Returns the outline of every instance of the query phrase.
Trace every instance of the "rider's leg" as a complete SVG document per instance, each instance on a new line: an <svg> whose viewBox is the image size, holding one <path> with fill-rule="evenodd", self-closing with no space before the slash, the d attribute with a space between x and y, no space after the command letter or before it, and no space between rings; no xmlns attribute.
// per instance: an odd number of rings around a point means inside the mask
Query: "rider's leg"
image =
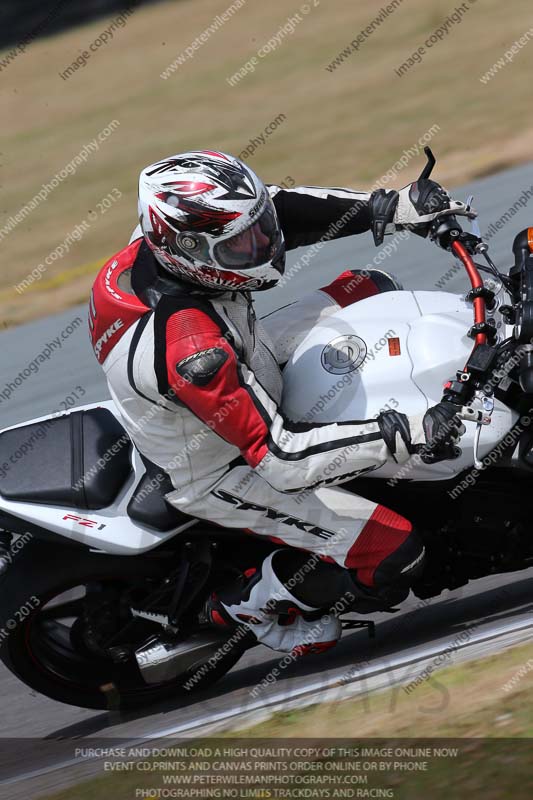
<svg viewBox="0 0 533 800"><path fill-rule="evenodd" d="M401 284L392 276L377 269L361 270L354 269L345 271L326 286L306 294L302 298L263 317L261 321L274 345L277 361L281 364L286 362L294 350L316 323L342 308L379 293L398 290L402 288Z"/></svg>
<svg viewBox="0 0 533 800"><path fill-rule="evenodd" d="M229 527L241 527L258 534L269 536L300 550L279 550L251 575L221 590L210 602L208 610L215 621L248 622L259 640L276 649L291 650L310 635L316 648L331 645L341 633L338 621L330 615L322 627L313 618L312 610L329 608L337 601L355 600L355 608L363 613L391 606L405 597L408 591L399 587L402 582L406 585L423 558L423 548L408 522L389 510L339 489L326 489L289 495L277 492L246 467L231 471L207 498L186 509L190 513ZM278 363L284 363L309 331L321 319L368 296L403 288L396 280L381 270L346 270L329 284L263 318L262 322L274 345ZM276 606L266 608L267 600L275 597L300 608L303 614L290 617L276 612Z"/></svg>
<svg viewBox="0 0 533 800"><path fill-rule="evenodd" d="M362 601L383 607L396 603L406 595L410 584L417 578L423 566L424 549L410 522L393 511L337 487L325 487L296 494L287 494L276 491L250 468L244 466L233 469L217 483L209 494L187 507L186 512L231 528L242 528L304 552L304 564L298 563L292 577L291 565L279 556L269 563L266 573L250 579L263 582L254 596L264 600L273 585L283 584L291 595L285 599L298 605L305 613L311 609L328 608L334 598L352 592L355 610ZM301 630L285 626L286 641L293 646L293 631L299 636L305 628L313 625L303 617L299 623ZM234 590L242 592L249 613L248 582ZM326 595L314 595L316 587L327 584L331 591ZM330 566L331 570L325 579L321 570ZM262 628L257 626L256 635L261 639ZM237 604L232 596L233 602L227 604L228 608ZM394 592L404 587L399 596ZM236 622L237 615L229 613Z"/></svg>

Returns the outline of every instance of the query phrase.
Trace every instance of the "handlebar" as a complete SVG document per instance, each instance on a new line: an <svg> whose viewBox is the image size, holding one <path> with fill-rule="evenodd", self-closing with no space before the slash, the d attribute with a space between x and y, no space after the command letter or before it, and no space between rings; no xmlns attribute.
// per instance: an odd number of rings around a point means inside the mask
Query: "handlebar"
<svg viewBox="0 0 533 800"><path fill-rule="evenodd" d="M447 215L439 217L431 224L430 231L430 238L438 244L443 249L447 250L451 249L451 243L464 233L462 228L455 215Z"/></svg>
<svg viewBox="0 0 533 800"><path fill-rule="evenodd" d="M494 403L493 398L483 398L484 404L482 409L473 409L470 405L476 394L476 385L471 373L477 369L486 369L492 362L492 347L487 347L488 341L486 315L486 292L482 278L469 250L474 250L479 239L463 232L455 217L451 216L435 223L436 229L432 238L440 244L445 242L449 250L464 264L472 289L468 297L472 300L474 309L474 327L470 331L475 343L471 354L462 372L457 372L457 379L448 381L445 385L442 400L458 407L458 416L464 420L476 422L477 426L474 441L474 464L480 469L480 462L478 456L481 426L490 424ZM438 445L432 448L427 446L427 456L430 460L438 453L439 459L456 457L461 451L453 445L448 444L450 455L443 455L442 448Z"/></svg>
<svg viewBox="0 0 533 800"><path fill-rule="evenodd" d="M472 287L475 326L482 328L486 325L486 302L481 293L476 295L476 290L482 290L484 286L483 280L469 250L473 250L479 239L464 231L454 215L448 215L436 220L432 225L430 234L432 239L441 247L450 251L463 263ZM476 346L487 343L487 334L479 330L475 336Z"/></svg>
<svg viewBox="0 0 533 800"><path fill-rule="evenodd" d="M486 253L487 249L481 238L479 230L470 233L463 230L455 215L451 214L443 214L431 224L429 234L431 239L442 248L450 251L462 262L472 287L466 298L473 303L474 317L474 325L468 333L474 340L474 347L462 371L457 372L457 378L446 382L442 401L452 403L458 407L458 415L465 420L477 422L477 427L474 446L474 458L476 466L481 466L477 457L481 427L490 423L495 399L485 394L482 398L483 404L481 409L474 408L471 404L476 396L476 379L485 374L494 362L496 352L492 345L492 326L487 323L487 307L494 308L494 294L486 288L474 259L476 253L483 253L492 271L497 275L499 274ZM430 147L425 147L427 162L419 178L429 178L435 164L435 159ZM529 243L528 231L528 245L533 253L533 242ZM431 458L431 448L426 455ZM457 449L450 445L452 451Z"/></svg>
<svg viewBox="0 0 533 800"><path fill-rule="evenodd" d="M436 220L432 226L430 234L432 239L440 246L452 252L462 263L468 276L472 289L467 298L473 301L474 315L474 325L470 332L474 339L474 348L462 372L457 372L457 380L451 380L445 385L443 399L463 407L472 400L475 392L474 382L470 380L471 365L480 360L481 349L488 345L486 310L486 299L487 295L482 278L472 256L480 242L479 238L463 231L455 216L449 215Z"/></svg>
<svg viewBox="0 0 533 800"><path fill-rule="evenodd" d="M484 284L480 274L472 257L464 245L458 240L454 240L451 245L451 250L463 263L467 272L473 290L483 288ZM486 303L483 296L478 296L473 298L475 325L480 327L486 325ZM478 332L475 337L476 346L488 343L486 333Z"/></svg>

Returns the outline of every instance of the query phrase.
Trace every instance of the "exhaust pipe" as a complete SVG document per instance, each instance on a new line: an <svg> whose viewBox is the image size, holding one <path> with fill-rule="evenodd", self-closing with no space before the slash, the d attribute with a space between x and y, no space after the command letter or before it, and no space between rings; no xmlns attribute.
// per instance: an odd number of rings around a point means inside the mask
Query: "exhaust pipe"
<svg viewBox="0 0 533 800"><path fill-rule="evenodd" d="M136 660L144 681L148 684L155 684L170 681L194 667L199 667L207 662L221 651L221 647L228 642L228 636L213 630L195 633L185 640L177 643L163 640L156 636L148 640L142 647L135 651Z"/></svg>

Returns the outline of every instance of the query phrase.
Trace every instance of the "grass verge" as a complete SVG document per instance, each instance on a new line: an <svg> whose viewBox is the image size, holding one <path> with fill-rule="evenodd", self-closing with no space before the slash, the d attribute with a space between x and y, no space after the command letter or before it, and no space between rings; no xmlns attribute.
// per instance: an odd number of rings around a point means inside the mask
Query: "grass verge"
<svg viewBox="0 0 533 800"><path fill-rule="evenodd" d="M314 741L351 740L352 744L361 745L371 738L375 747L396 746L399 741L411 740L422 747L430 739L450 739L449 744L459 746L458 758L432 761L429 771L401 773L393 772L378 776L380 785L394 794L365 794L344 795L355 797L394 797L409 800L426 800L430 792L433 800L480 798L484 800L524 799L533 797L533 784L531 739L533 735L533 644L508 649L486 659L468 662L439 671L412 693L400 687L337 703L320 704L299 710L275 714L268 720L257 725L217 737L220 747L227 739L249 745L256 740L288 740L311 736ZM110 797L123 800L139 796L136 792L149 787L163 789L162 772L122 773L93 779L61 792L46 796L46 800L98 800ZM275 797L267 794L239 794L238 796ZM192 742L200 747L209 740Z"/></svg>

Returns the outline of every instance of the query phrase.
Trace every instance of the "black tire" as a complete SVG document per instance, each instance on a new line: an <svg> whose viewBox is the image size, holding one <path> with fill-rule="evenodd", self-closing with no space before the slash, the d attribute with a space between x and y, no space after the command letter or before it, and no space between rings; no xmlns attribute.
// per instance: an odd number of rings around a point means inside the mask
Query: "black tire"
<svg viewBox="0 0 533 800"><path fill-rule="evenodd" d="M246 649L246 645L243 641L226 653L198 679L189 690L184 685L191 679L191 670L170 682L154 685L145 684L137 667L129 667L127 678L123 678L124 668L110 660L92 663L88 654L74 651L73 666L79 657L79 683L50 669L36 657L32 644L35 628L43 625L38 616L50 599L73 587L93 581L137 582L140 576L154 578L164 575L166 565L165 559L106 555L79 548L63 547L34 539L25 545L0 581L0 658L8 669L22 681L36 691L52 699L71 705L93 709L122 710L139 708L183 692L197 692L213 684L231 669ZM197 678L201 667L197 666L194 671ZM23 607L27 616L20 618Z"/></svg>

